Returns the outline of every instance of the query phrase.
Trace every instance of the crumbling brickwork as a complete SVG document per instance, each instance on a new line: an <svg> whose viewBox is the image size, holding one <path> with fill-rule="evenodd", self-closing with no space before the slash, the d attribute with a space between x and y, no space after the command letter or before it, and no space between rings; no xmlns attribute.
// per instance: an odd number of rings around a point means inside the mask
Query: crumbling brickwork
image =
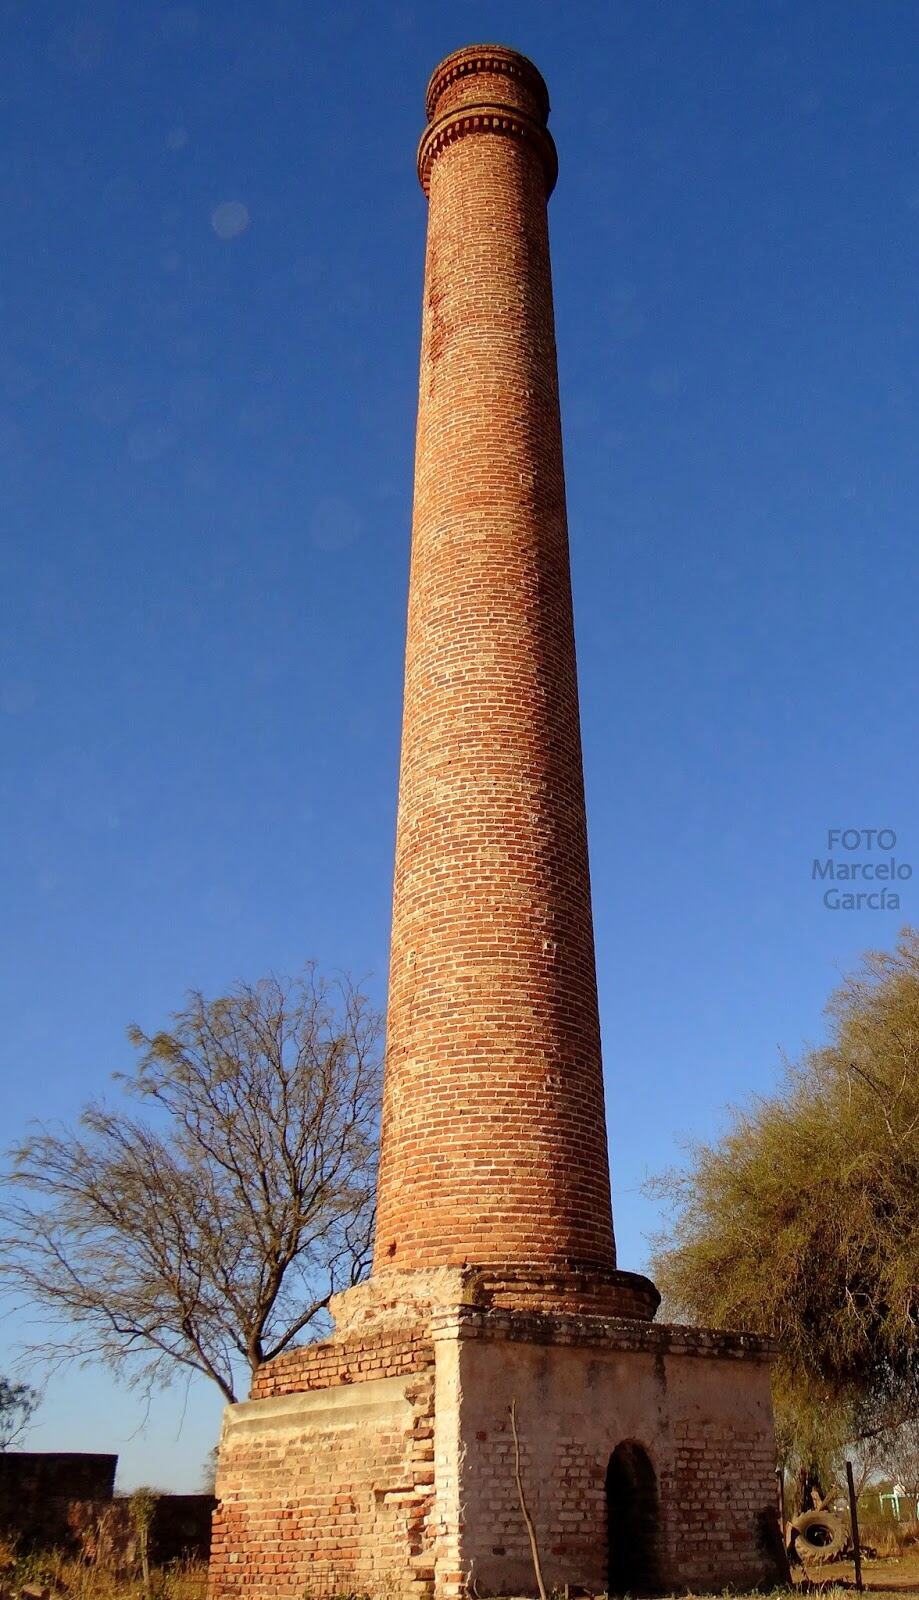
<svg viewBox="0 0 919 1600"><path fill-rule="evenodd" d="M221 1441L210 1572L210 1593L214 1600L238 1597L326 1596L343 1593L420 1596L433 1592L433 1346L418 1330L348 1341L340 1350L330 1343L294 1351L263 1368L253 1390L253 1401L228 1409Z"/></svg>
<svg viewBox="0 0 919 1600"><path fill-rule="evenodd" d="M391 1330L326 1341L293 1349L263 1366L254 1377L250 1399L255 1400L389 1377L399 1377L429 1370L433 1363L433 1350L428 1332L424 1328Z"/></svg>
<svg viewBox="0 0 919 1600"><path fill-rule="evenodd" d="M722 1582L722 1574L728 1570L735 1585L753 1587L761 1583L764 1560L769 1554L769 1528L775 1520L775 1443L770 1426L751 1433L738 1429L735 1418L729 1413L706 1421L705 1426L677 1420L673 1426L673 1467L667 1486L667 1504L679 1506L679 1525L672 1530L668 1553L670 1569L683 1583L698 1588Z"/></svg>

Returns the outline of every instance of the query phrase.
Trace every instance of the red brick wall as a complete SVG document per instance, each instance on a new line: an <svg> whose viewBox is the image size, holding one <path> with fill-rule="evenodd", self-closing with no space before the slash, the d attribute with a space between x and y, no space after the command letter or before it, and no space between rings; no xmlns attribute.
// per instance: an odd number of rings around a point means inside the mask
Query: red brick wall
<svg viewBox="0 0 919 1600"><path fill-rule="evenodd" d="M673 1466L663 1487L668 1501L669 1565L683 1583L697 1587L719 1580L727 1570L733 1583L753 1586L763 1581L765 1560L763 1537L765 1524L772 1518L778 1543L775 1478L776 1452L771 1430L755 1434L738 1429L730 1414L705 1418L703 1422L675 1421L673 1428Z"/></svg>
<svg viewBox="0 0 919 1600"><path fill-rule="evenodd" d="M209 1578L210 1600L322 1597L346 1593L425 1597L433 1588L433 1348L416 1332L375 1340L368 1336L339 1349L327 1344L289 1353L262 1369L253 1392L256 1401L230 1410L222 1437ZM329 1409L325 1398L337 1394L354 1407Z"/></svg>
<svg viewBox="0 0 919 1600"><path fill-rule="evenodd" d="M427 1370L433 1362L433 1348L426 1330L397 1330L339 1341L335 1340L294 1348L262 1366L253 1379L250 1398L254 1400L366 1381L372 1378L399 1376Z"/></svg>
<svg viewBox="0 0 919 1600"><path fill-rule="evenodd" d="M375 1271L457 1263L614 1266L546 207L555 151L544 128L545 90L535 69L510 51L462 51L434 75L429 111L441 132L422 146L421 168L430 196L426 266L379 1208ZM474 104L479 110L444 120L444 111Z"/></svg>

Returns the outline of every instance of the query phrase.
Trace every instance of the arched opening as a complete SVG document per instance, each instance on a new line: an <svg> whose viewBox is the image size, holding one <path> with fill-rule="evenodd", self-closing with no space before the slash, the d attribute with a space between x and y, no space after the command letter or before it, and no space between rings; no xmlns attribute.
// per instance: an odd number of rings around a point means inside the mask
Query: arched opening
<svg viewBox="0 0 919 1600"><path fill-rule="evenodd" d="M658 1499L656 1473L646 1450L635 1441L624 1441L617 1446L610 1459L606 1475L606 1490L608 1545L608 1591L610 1595L645 1595L654 1593L658 1586Z"/></svg>

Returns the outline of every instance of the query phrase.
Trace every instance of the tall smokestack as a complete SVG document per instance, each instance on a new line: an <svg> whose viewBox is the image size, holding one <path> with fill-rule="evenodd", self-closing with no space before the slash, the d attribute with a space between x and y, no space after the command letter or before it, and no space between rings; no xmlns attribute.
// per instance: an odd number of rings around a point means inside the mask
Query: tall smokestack
<svg viewBox="0 0 919 1600"><path fill-rule="evenodd" d="M530 60L504 46L476 46L447 56L430 79L417 169L429 200L389 998L388 1036L375 1273L443 1265L612 1270L615 1264L604 1109L547 215L557 170L546 83Z"/></svg>
<svg viewBox="0 0 919 1600"><path fill-rule="evenodd" d="M500 46L476 46L451 54L432 75L418 165L429 209L378 1231L373 1276L331 1299L335 1331L326 1341L289 1348L256 1371L250 1401L227 1408L221 1436L209 1600L387 1595L396 1600L466 1600L470 1595L533 1595L532 1528L537 1529L546 1588L612 1595L774 1587L788 1578L775 1518L769 1343L752 1335L656 1324L657 1291L645 1277L616 1270L609 1190L546 209L557 168L544 81L527 58ZM525 1525L511 1463L520 1447L532 1521Z"/></svg>

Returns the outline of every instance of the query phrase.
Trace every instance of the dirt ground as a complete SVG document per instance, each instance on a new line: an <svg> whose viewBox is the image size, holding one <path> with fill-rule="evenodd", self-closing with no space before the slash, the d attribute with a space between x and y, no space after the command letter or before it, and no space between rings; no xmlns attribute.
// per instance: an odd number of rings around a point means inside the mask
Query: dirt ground
<svg viewBox="0 0 919 1600"><path fill-rule="evenodd" d="M863 1588L874 1595L887 1594L919 1593L919 1551L913 1550L901 1557L862 1559ZM854 1588L855 1576L853 1563L849 1560L822 1564L809 1562L804 1570L808 1588L827 1590L843 1587L847 1589ZM798 1581L801 1576L801 1568L794 1568L794 1576Z"/></svg>

